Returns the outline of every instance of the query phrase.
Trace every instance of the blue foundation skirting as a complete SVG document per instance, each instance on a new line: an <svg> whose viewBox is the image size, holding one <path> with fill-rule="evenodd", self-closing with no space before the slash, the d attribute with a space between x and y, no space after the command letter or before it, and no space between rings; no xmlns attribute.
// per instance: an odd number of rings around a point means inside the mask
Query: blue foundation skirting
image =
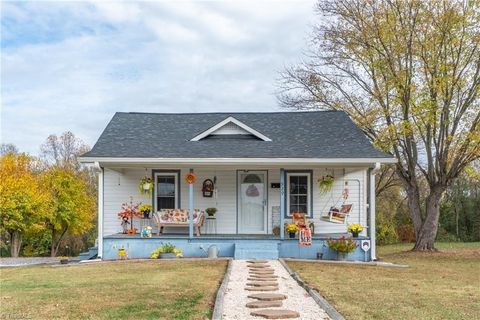
<svg viewBox="0 0 480 320"><path fill-rule="evenodd" d="M153 250L161 245L168 242L172 244L183 251L184 257L206 257L208 249L212 244L218 248L220 257L235 257L235 245L241 245L243 249L250 244L256 249L266 247L278 246L278 257L283 258L313 259L336 260L337 256L336 252L328 248L327 241L330 238L314 238L311 246L299 246L298 239L286 239L282 240L274 237L268 238L263 237L256 238L254 237L242 238L242 236L220 237L206 237L190 239L181 236L177 237L173 236L163 237L141 238L137 236L112 235L103 238L103 260L119 259L118 253L118 249L125 248L129 258L148 258ZM370 250L366 254L360 247L360 240L370 239L366 237L355 239L357 243L357 249L353 252L348 254L347 260L352 261L371 261Z"/></svg>

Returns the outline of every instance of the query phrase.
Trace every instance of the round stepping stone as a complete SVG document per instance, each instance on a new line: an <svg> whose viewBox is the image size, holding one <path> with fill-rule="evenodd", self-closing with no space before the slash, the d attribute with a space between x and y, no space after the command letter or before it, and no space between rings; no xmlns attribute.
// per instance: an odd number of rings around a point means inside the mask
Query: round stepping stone
<svg viewBox="0 0 480 320"><path fill-rule="evenodd" d="M249 282L245 284L248 286L255 286L259 287L260 286L278 286L278 283L275 281L261 281L257 282Z"/></svg>
<svg viewBox="0 0 480 320"><path fill-rule="evenodd" d="M296 318L301 317L299 313L295 311L284 309L264 309L260 310L257 310L250 313L253 316L259 316L268 319L281 319Z"/></svg>
<svg viewBox="0 0 480 320"><path fill-rule="evenodd" d="M265 286L263 287L246 287L245 290L248 291L276 291L278 290L278 286Z"/></svg>
<svg viewBox="0 0 480 320"><path fill-rule="evenodd" d="M246 304L246 307L251 308L262 308L277 307L281 307L282 305L282 301L254 301Z"/></svg>
<svg viewBox="0 0 480 320"><path fill-rule="evenodd" d="M260 293L256 294L248 295L248 298L256 299L262 301L274 301L283 300L287 299L287 296L283 294L269 293Z"/></svg>
<svg viewBox="0 0 480 320"><path fill-rule="evenodd" d="M257 270L253 271L251 271L250 270L249 275L273 275L274 273L273 269L272 271L267 271L261 270L263 271Z"/></svg>
<svg viewBox="0 0 480 320"><path fill-rule="evenodd" d="M278 286L278 282L276 281L255 281L251 282L247 282L247 286L255 287L270 286Z"/></svg>
<svg viewBox="0 0 480 320"><path fill-rule="evenodd" d="M278 276L273 274L250 274L249 276L253 278L263 278L261 279L268 278L278 278Z"/></svg>
<svg viewBox="0 0 480 320"><path fill-rule="evenodd" d="M276 281L277 279L273 277L265 278L248 277L247 280L250 281Z"/></svg>
<svg viewBox="0 0 480 320"><path fill-rule="evenodd" d="M248 268L253 269L261 269L270 268L270 266L268 265L251 265L253 266L248 266Z"/></svg>

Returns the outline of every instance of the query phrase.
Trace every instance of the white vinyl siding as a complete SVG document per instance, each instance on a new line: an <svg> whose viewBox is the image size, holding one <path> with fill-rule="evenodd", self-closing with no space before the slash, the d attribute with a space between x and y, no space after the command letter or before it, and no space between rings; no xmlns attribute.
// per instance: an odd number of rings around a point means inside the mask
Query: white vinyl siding
<svg viewBox="0 0 480 320"><path fill-rule="evenodd" d="M203 210L209 207L215 207L219 210L216 215L218 233L227 234L237 234L237 170L247 169L254 170L268 170L268 179L267 183L268 195L267 233L272 233L273 226L279 226L280 189L271 189L271 183L280 183L280 168L269 169L257 167L253 168L232 166L223 168L205 167L193 168L198 180L194 185L194 207ZM315 232L320 234L346 232L346 225L332 223L319 219L322 215L326 214L331 206L339 206L343 203L342 192L346 182L348 182L349 198L345 203L352 203L353 207L348 223L360 223L365 226L367 225L366 195L366 180L367 168L312 168L284 167L286 171L293 170L312 170L311 182L312 186L312 216L309 220L315 222ZM152 197L147 195L141 195L138 190L138 183L144 175L151 176L151 169L146 173L144 168L135 169L131 168L119 169L115 171L105 167L104 174L104 235L121 232L120 220L116 217L121 208L122 203L129 201L131 195L135 202L152 204ZM184 181L185 174L189 172L190 167L159 167L154 169L169 170L181 170L179 177L180 191L180 208L188 208L188 186ZM321 177L327 174L334 174L335 180L331 194L320 194L317 181ZM216 176L217 195L211 198L203 197L201 190L202 183L206 179L212 179ZM181 228L166 230L166 232L183 232ZM135 226L139 228L140 220L136 219ZM287 217L284 222L291 221ZM186 235L188 230L184 229Z"/></svg>

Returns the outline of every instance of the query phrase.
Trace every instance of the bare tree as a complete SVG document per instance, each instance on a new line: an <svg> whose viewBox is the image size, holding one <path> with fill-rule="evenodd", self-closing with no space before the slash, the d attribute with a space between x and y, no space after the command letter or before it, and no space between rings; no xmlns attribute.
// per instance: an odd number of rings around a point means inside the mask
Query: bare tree
<svg viewBox="0 0 480 320"><path fill-rule="evenodd" d="M61 167L78 170L79 166L77 159L78 156L90 150L90 149L83 141L78 139L72 132L68 131L61 134L63 135L58 136L54 134L50 135L40 147L42 158L49 163Z"/></svg>
<svg viewBox="0 0 480 320"><path fill-rule="evenodd" d="M395 169L408 196L408 203L416 235L414 250L433 250L438 227L440 200L446 189L468 164L480 157L480 105L479 101L480 81L480 6L478 1L446 0L425 1L419 0L328 0L318 2L317 9L322 21L313 29L312 48L302 63L285 71L282 78L279 98L284 107L300 109L332 109L345 111L377 146L386 151L392 152L399 160ZM421 200L420 177L428 183L428 189L423 208Z"/></svg>
<svg viewBox="0 0 480 320"><path fill-rule="evenodd" d="M10 153L18 154L19 152L18 148L13 144L7 143L2 143L0 147L0 155L4 155Z"/></svg>

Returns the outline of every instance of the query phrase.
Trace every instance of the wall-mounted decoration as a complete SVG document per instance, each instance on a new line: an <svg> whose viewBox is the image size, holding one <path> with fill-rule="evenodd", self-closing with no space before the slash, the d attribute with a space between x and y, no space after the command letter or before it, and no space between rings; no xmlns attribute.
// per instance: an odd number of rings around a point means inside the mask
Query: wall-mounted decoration
<svg viewBox="0 0 480 320"><path fill-rule="evenodd" d="M212 197L215 189L214 183L211 179L207 179L203 181L202 191L203 197Z"/></svg>
<svg viewBox="0 0 480 320"><path fill-rule="evenodd" d="M194 184L196 180L196 175L192 172L190 172L186 174L185 179L186 183L189 184Z"/></svg>
<svg viewBox="0 0 480 320"><path fill-rule="evenodd" d="M280 189L280 183L271 183L271 188L274 189Z"/></svg>

